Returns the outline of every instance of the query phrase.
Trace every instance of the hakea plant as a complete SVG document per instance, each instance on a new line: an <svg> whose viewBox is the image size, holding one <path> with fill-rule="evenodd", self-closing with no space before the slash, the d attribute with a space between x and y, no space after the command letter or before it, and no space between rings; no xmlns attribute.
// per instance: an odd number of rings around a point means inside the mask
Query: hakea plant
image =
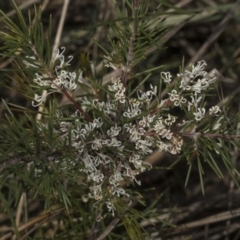
<svg viewBox="0 0 240 240"><path fill-rule="evenodd" d="M188 162L187 181L194 163L198 166L201 184L203 192L203 163L207 163L219 177L224 177L216 159L221 159L236 183L238 172L233 164L231 150L235 147L239 148L239 135L237 126L239 122L238 114L231 119L227 117L225 104L221 103L210 105L211 93L217 78L205 70L206 61L199 61L196 65L192 64L185 70L183 69L173 78L170 72L160 72L159 84L140 84L134 88L133 80L139 81L134 73L134 66L144 60L146 52L158 42L157 38L167 30L159 23L152 29L151 17L142 18L146 12L145 1L134 0L133 5L133 25L119 22L111 26L118 39L117 43L110 40L115 52L104 56L105 68L112 68L115 74L110 83L103 85L96 76L93 65L85 56L79 71L70 71L72 56L68 57L64 55L65 47L61 48L53 54L49 42L44 36L39 14L38 10L33 22L30 18L30 28L26 23L22 14L15 4L15 9L20 23L19 27L1 11L3 23L8 27L3 27L0 32L4 45L1 49L3 57L15 57L15 79L18 83L15 87L26 99L32 101L32 106L36 111L25 112L19 122L6 102L6 122L0 126L0 186L7 183L11 174L16 174L14 185L22 184L36 196L44 196L48 210L53 202L64 203L65 208L84 204L98 210L93 214L92 221L103 219L107 214L120 216L128 208L132 199L140 199L139 195L126 187L132 184L141 184L138 175L153 167L144 159L155 150L175 155L182 155ZM59 102L59 94L63 94L69 101L70 105L62 106ZM23 187L16 188L19 192L13 194L18 202ZM161 97L162 86L168 91L165 97ZM83 231L89 227L88 214L85 219L87 227ZM8 204L4 197L0 194L1 201ZM35 113L40 114L42 118L35 118ZM83 214L81 206L77 212ZM142 39L147 34L147 41ZM136 236L130 239L141 239ZM82 200L79 204L79 194Z"/></svg>
<svg viewBox="0 0 240 240"><path fill-rule="evenodd" d="M144 162L144 158L155 150L168 152L172 154L177 154L181 152L183 144L182 136L192 135L196 144L199 133L195 131L198 123L208 115L218 120L212 127L204 132L216 131L220 128L223 117L218 117L221 112L220 106L210 106L207 111L204 106L202 94L209 90L216 77L208 77L208 73L204 70L206 65L205 61L199 61L196 66L192 65L185 72L178 74L178 82L174 89L170 90L166 99L160 101L157 94L158 88L150 84L150 90L144 91L137 89L135 97L131 97L127 94L125 85L121 76L113 77L107 88L108 92L104 101L98 98L91 99L80 98L78 110L70 116L71 121L60 121L63 115L59 110L56 114L55 125L60 127L54 129L55 134L59 135L62 142L69 142L75 153L75 157L70 157L62 161L55 159L54 161L60 171L68 171L76 165L80 165L79 171L86 173L86 182L89 187L89 193L82 196L83 202L93 199L99 202L103 200L113 216L115 212L114 199L122 197L131 197L131 193L126 191L120 184L124 181L129 184L134 183L141 184L136 178L137 175L151 168L150 164ZM30 63L25 60L25 65L36 68L35 78L33 80L37 85L47 87L48 93L42 96L35 94L32 104L35 108L43 103L50 94L61 91L67 93L71 101L75 102L73 93L79 84L85 84L81 73L69 72L63 68L71 64L69 60L65 63L64 48L61 48L62 52L58 51L54 60L54 76L37 72L39 63ZM185 108L192 114L180 122L176 116L172 116L169 112L172 107ZM170 72L161 72L161 78L167 85L173 81ZM173 128L188 125L192 126L191 131L174 133ZM83 109L94 112L94 118L87 114ZM35 168L36 176L43 170ZM111 62L105 65L117 69ZM36 60L34 55L29 58ZM218 146L221 147L221 141Z"/></svg>

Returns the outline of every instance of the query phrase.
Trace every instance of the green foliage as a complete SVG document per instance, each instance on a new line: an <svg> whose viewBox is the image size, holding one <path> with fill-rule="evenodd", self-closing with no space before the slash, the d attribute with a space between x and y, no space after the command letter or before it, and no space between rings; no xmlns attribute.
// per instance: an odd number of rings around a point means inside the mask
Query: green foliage
<svg viewBox="0 0 240 240"><path fill-rule="evenodd" d="M159 6L150 14L148 9L149 1L125 1L121 9L116 3L117 20L109 23L112 34L108 39L112 49L110 51L99 44L104 53L105 66L113 69L116 74L110 83L105 84L96 74L90 57L84 53L79 56L80 70L71 72L70 57L66 62L64 54L65 48L52 49L49 38L45 33L41 21L41 11L35 6L33 19L29 12L28 21L13 0L13 6L17 15L17 22L12 21L4 12L0 12L3 25L0 29L0 37L4 44L0 49L2 58L14 58L14 69L9 70L7 77L18 84L13 88L27 100L26 108L4 103L4 114L0 128L0 179L2 210L7 212L17 237L22 236L22 229L15 224L13 211L18 205L23 194L27 194L29 201L43 202L44 209L48 214L43 216L35 233L31 235L35 239L44 239L44 223L48 222L58 215L65 228L56 232L57 239L93 239L105 232L108 239L119 238L118 231L124 224L126 239L145 239L139 222L144 216L131 206L130 202L142 202L141 195L131 189L129 185L140 184L137 175L151 168L150 164L143 161L153 150L164 151L182 157L188 165L187 184L193 167L197 166L202 190L204 194L204 165L208 164L219 178L223 178L223 173L216 159L220 159L238 187L239 174L233 163L231 151L235 148L240 149L238 127L239 113L229 120L225 104L222 108L218 105L209 104L211 85L215 81L215 77L208 77L205 67L205 61L201 61L178 74L176 84L172 84L172 75L168 72L162 72L157 86L146 86L153 73L163 66L147 69L138 69L138 65L148 57L152 48L162 50L160 39L171 29L170 25L166 25L163 17L155 18L159 16L173 14L177 15L194 13L175 8L173 13L158 13ZM70 104L61 105L59 96L64 96ZM168 97L160 98L163 87L167 89ZM181 116L174 116L177 111L181 111ZM149 213L156 202L146 211ZM48 32L51 33L51 20ZM116 226L116 232L111 232Z"/></svg>

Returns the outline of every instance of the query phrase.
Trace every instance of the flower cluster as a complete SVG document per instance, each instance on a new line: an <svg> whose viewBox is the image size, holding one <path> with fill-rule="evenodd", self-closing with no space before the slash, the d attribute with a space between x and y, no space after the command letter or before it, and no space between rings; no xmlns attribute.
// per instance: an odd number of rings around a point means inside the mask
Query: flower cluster
<svg viewBox="0 0 240 240"><path fill-rule="evenodd" d="M146 91L138 90L135 98L130 98L126 92L126 87L121 79L121 76L112 78L112 82L108 86L109 93L103 101L97 98L90 100L84 98L80 99L82 109L86 104L90 107L94 117L92 121L87 121L81 113L77 110L71 117L71 121L58 121L59 128L55 129L64 143L70 143L76 154L74 160L70 158L63 168L63 163L57 162L59 170L79 166L79 170L85 174L89 192L81 197L85 203L89 199L93 199L99 202L104 201L109 211L114 215L115 209L113 198L118 197L130 197L130 194L122 186L123 181L129 184L134 183L141 184L137 179L138 174L152 167L143 161L146 156L156 149L174 154L180 153L183 143L181 137L175 134L172 129L176 122L177 118L169 114L169 106L176 107L181 107L185 105L191 110L196 122L200 121L206 113L206 109L198 105L202 98L199 94L207 89L214 79L208 79L204 70L205 62L203 61L198 63L196 67L192 66L191 69L179 74L180 82L178 89L174 89L168 93L169 97L159 102L157 95L157 87L150 86L150 90ZM81 80L82 76L76 77L75 73L64 71L63 67L69 64L69 62L65 63L63 53L58 53L54 61L61 61L55 68L55 77L51 78L47 73L43 74L36 73L36 77L33 81L40 86L45 86L49 87L49 94L57 90L62 90L73 91ZM162 78L166 84L171 83L171 73L161 73ZM208 110L210 115L217 115L220 111L219 106L214 106ZM34 98L37 104L33 103L33 106L37 106L43 102L46 98L40 97L36 94ZM193 93L189 98L185 97L184 92ZM158 103L157 107L153 104L154 100Z"/></svg>
<svg viewBox="0 0 240 240"><path fill-rule="evenodd" d="M35 108L36 107L42 104L46 99L48 95L54 92L58 92L59 90L70 91L70 92L76 89L77 85L78 82L82 82L82 74L78 75L74 72L70 72L65 70L60 70L65 67L70 65L70 63L73 58L72 56L69 56L69 60L65 63L65 57L63 54L65 50L64 46L61 48L62 52L61 53L58 49L57 51L53 62L54 66L54 73L52 74L48 71L45 73L35 73L35 77L36 76L33 80L36 84L42 87L48 87L49 89L49 93L43 96L40 96L37 94L34 95L34 100L32 104ZM34 64L29 62L25 60L23 61L26 66L28 67L32 67L37 69L40 63L38 63L35 57L31 56L26 58L34 60Z"/></svg>
<svg viewBox="0 0 240 240"><path fill-rule="evenodd" d="M207 111L202 105L203 100L202 93L209 89L210 85L216 81L216 77L210 77L206 71L204 71L206 65L206 61L199 61L196 66L190 64L190 69L185 71L184 73L178 74L179 81L177 86L172 91L168 93L170 101L173 102L174 106L183 106L187 105L188 112L192 112L193 119L191 120L198 122L202 120L206 115ZM222 110L218 106L212 106L209 110L209 114L213 116L217 116ZM171 82L171 75L168 71L167 73L160 73L162 78L167 84Z"/></svg>

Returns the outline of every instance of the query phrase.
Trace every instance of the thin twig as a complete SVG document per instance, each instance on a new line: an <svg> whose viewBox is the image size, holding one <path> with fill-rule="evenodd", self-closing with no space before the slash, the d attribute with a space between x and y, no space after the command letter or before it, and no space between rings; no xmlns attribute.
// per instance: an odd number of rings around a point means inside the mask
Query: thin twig
<svg viewBox="0 0 240 240"><path fill-rule="evenodd" d="M61 209L54 211L53 211L49 213L48 214L42 221L36 224L36 226L35 226L24 235L20 240L24 240L25 239L33 232L42 225L46 222L49 221L49 220L54 218L58 215L62 213L65 209L66 208L61 208Z"/></svg>

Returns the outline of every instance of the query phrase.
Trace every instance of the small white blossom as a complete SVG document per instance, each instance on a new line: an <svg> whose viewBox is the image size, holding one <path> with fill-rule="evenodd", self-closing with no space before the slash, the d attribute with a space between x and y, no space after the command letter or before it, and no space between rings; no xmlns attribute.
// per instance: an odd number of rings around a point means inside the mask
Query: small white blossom
<svg viewBox="0 0 240 240"><path fill-rule="evenodd" d="M209 114L213 116L217 116L220 111L221 113L221 108L220 110L219 106L214 106L209 109Z"/></svg>
<svg viewBox="0 0 240 240"><path fill-rule="evenodd" d="M101 200L103 196L102 195L102 186L100 183L99 185L95 185L91 187L89 187L91 192L91 193L88 194L89 197L94 199L97 200Z"/></svg>
<svg viewBox="0 0 240 240"><path fill-rule="evenodd" d="M144 102L150 102L152 100L153 96L156 96L156 88L154 88L150 86L151 90L150 90L146 92L141 91L140 89L137 91L138 99Z"/></svg>
<svg viewBox="0 0 240 240"><path fill-rule="evenodd" d="M158 140L156 145L158 149L160 152L164 151L168 151L168 145L163 142L164 141Z"/></svg>
<svg viewBox="0 0 240 240"><path fill-rule="evenodd" d="M171 76L170 72L163 72L162 71L161 76L165 83L170 83L171 81L172 76Z"/></svg>
<svg viewBox="0 0 240 240"><path fill-rule="evenodd" d="M140 114L141 114L140 104L135 104L130 102L130 107L128 107L127 112L126 110L123 114L123 116L128 118L132 118Z"/></svg>
<svg viewBox="0 0 240 240"><path fill-rule="evenodd" d="M158 119L155 124L154 126L154 130L156 133L160 133L164 128L165 130L165 126L164 126L162 118L161 117L159 118Z"/></svg>
<svg viewBox="0 0 240 240"><path fill-rule="evenodd" d="M150 146L152 146L152 143L148 140L144 140L138 139L140 140L137 140L135 147L137 149L141 149L143 154L147 154L152 152L152 149L147 148Z"/></svg>
<svg viewBox="0 0 240 240"><path fill-rule="evenodd" d="M99 100L98 99L94 99L93 102L93 106L98 109L101 110L105 107L105 102L99 102Z"/></svg>
<svg viewBox="0 0 240 240"><path fill-rule="evenodd" d="M111 138L110 142L109 139L106 143L107 146L114 147L120 147L122 144L122 142L117 140L114 136L113 138Z"/></svg>
<svg viewBox="0 0 240 240"><path fill-rule="evenodd" d="M49 79L49 76L47 74L43 74L35 73L36 78L35 78L32 80L40 86L50 86L52 81L47 79Z"/></svg>
<svg viewBox="0 0 240 240"><path fill-rule="evenodd" d="M167 94L171 95L170 96L170 100L175 103L173 104L176 106L178 106L187 102L187 101L184 97L180 97L180 96L177 92L176 90L172 90L172 92Z"/></svg>
<svg viewBox="0 0 240 240"><path fill-rule="evenodd" d="M113 84L108 86L108 89L113 92L115 92L115 100L120 102L121 103L125 103L125 87L123 85L122 80L121 82L120 78L112 78L112 82Z"/></svg>
<svg viewBox="0 0 240 240"><path fill-rule="evenodd" d="M205 108L199 108L198 107L197 112L193 113L195 116L195 120L198 121L202 120L204 117L206 111Z"/></svg>
<svg viewBox="0 0 240 240"><path fill-rule="evenodd" d="M93 128L100 128L102 125L103 124L102 119L100 116L99 118L95 119L94 119L92 124Z"/></svg>
<svg viewBox="0 0 240 240"><path fill-rule="evenodd" d="M45 102L48 95L52 93L51 91L50 93L49 93L45 95L41 95L41 96L37 94L34 94L34 101L32 101L32 106L35 107L39 106L40 105L44 102ZM34 103L37 102L37 104Z"/></svg>
<svg viewBox="0 0 240 240"><path fill-rule="evenodd" d="M175 155L176 154L180 153L180 152L182 148L183 142L182 138L181 140L176 139L178 138L173 138L173 140L172 144L168 149L168 150L170 153Z"/></svg>
<svg viewBox="0 0 240 240"><path fill-rule="evenodd" d="M120 182L122 182L124 179L119 171L116 171L114 174L109 177L109 183L114 186L119 186Z"/></svg>
<svg viewBox="0 0 240 240"><path fill-rule="evenodd" d="M103 182L104 176L102 173L98 172L92 172L92 173L88 175L88 179L93 181L97 183L99 183Z"/></svg>
<svg viewBox="0 0 240 240"><path fill-rule="evenodd" d="M111 189L113 193L113 195L117 195L117 197L124 196L125 196L129 197L129 193L128 195L125 190L122 188L113 186Z"/></svg>
<svg viewBox="0 0 240 240"><path fill-rule="evenodd" d="M109 201L107 201L106 204L109 212L111 212L113 217L114 217L116 209L113 203Z"/></svg>
<svg viewBox="0 0 240 240"><path fill-rule="evenodd" d="M142 128L132 127L132 129L131 127L129 131L130 135L130 139L128 139L132 142L135 142L141 138L141 136L143 136L145 132L146 131Z"/></svg>
<svg viewBox="0 0 240 240"><path fill-rule="evenodd" d="M62 52L61 53L59 49L57 49L56 55L55 53L54 63L58 62L59 60L60 64L55 67L56 72L57 70L62 68L65 65L66 66L70 65L70 63L73 58L73 56L68 56L69 60L65 63L65 56L63 54L65 51L65 47L61 47Z"/></svg>
<svg viewBox="0 0 240 240"><path fill-rule="evenodd" d="M176 118L175 118L169 114L168 113L168 118L164 120L164 122L167 126L171 126L176 120Z"/></svg>
<svg viewBox="0 0 240 240"><path fill-rule="evenodd" d="M162 138L171 139L173 134L170 130L164 129L160 132L159 131L159 136L160 134Z"/></svg>
<svg viewBox="0 0 240 240"><path fill-rule="evenodd" d="M111 129L107 131L107 134L112 137L114 137L118 135L121 130L121 127L117 127L117 125L114 125L116 126L109 128Z"/></svg>
<svg viewBox="0 0 240 240"><path fill-rule="evenodd" d="M139 121L139 125L143 127L143 128L148 127L150 127L151 122L152 123L155 116L153 114L152 117L149 113L147 116L143 116L141 120Z"/></svg>
<svg viewBox="0 0 240 240"><path fill-rule="evenodd" d="M98 150L102 148L102 140L100 139L95 139L92 143L91 148L95 150Z"/></svg>
<svg viewBox="0 0 240 240"><path fill-rule="evenodd" d="M206 65L207 65L205 61L204 60L200 61L199 61L195 67L193 64L190 66L191 70L189 71L190 70L186 70L187 73L190 73L192 79L193 78L194 78L198 76L204 76L208 73L205 71L204 70Z"/></svg>

